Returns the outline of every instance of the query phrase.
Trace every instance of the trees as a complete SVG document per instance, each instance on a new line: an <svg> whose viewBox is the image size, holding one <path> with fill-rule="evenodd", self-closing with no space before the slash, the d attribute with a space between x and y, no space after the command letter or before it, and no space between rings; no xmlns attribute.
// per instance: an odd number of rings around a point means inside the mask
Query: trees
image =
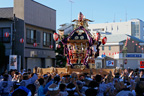
<svg viewBox="0 0 144 96"><path fill-rule="evenodd" d="M55 51L57 55L56 56L56 65L58 65L60 67L65 67L66 65L66 63L67 59L65 55L64 57L64 48L62 42L59 42L59 44Z"/></svg>

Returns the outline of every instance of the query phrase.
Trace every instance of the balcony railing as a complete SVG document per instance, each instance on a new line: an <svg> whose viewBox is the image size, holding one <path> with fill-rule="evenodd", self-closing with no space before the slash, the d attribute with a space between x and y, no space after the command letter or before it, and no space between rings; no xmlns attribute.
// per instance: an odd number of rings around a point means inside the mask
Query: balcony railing
<svg viewBox="0 0 144 96"><path fill-rule="evenodd" d="M32 44L36 42L36 39L27 38L26 41L28 44Z"/></svg>
<svg viewBox="0 0 144 96"><path fill-rule="evenodd" d="M43 41L43 46L50 47L51 43L52 42Z"/></svg>

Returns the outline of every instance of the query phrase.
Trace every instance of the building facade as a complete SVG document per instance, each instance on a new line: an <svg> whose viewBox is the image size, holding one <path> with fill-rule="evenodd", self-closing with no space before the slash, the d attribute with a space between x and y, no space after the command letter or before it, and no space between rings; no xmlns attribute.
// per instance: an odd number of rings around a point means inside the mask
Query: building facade
<svg viewBox="0 0 144 96"><path fill-rule="evenodd" d="M114 68L118 67L125 68L129 68L127 67L135 69L136 68L140 68L140 61L144 61L144 56L143 47L144 41L141 40L133 36L122 34L120 35L107 35L107 40L108 40L106 44L107 45L101 45L100 48L100 54L99 58L95 59L95 63L94 67L97 68ZM125 51L124 47L127 40L126 50ZM105 56L102 55L106 54L105 55ZM129 38L131 39L126 39Z"/></svg>
<svg viewBox="0 0 144 96"><path fill-rule="evenodd" d="M97 32L101 32L103 34L126 34L137 37L138 38L144 40L144 22L142 20L138 19L132 19L132 20L125 22L121 22L105 23L93 24L89 24L89 31L93 34L95 34Z"/></svg>
<svg viewBox="0 0 144 96"><path fill-rule="evenodd" d="M3 43L5 47L5 57L6 55L5 63L8 64L9 64L9 60L8 62L9 58L9 55L12 54L12 40L13 26L13 8L0 8L0 43ZM4 34L6 33L4 32L8 32L9 33L9 37L6 38ZM3 72L5 68L6 69L7 66L5 64L2 64L6 66L4 66L0 69L2 70Z"/></svg>
<svg viewBox="0 0 144 96"><path fill-rule="evenodd" d="M13 39L14 40L9 42L13 42L11 44L12 47L13 45L13 53L8 54L11 55L16 55L21 56L21 68L25 68L26 69L30 68L31 69L35 67L35 66L40 67L54 66L55 64L55 43L53 39L53 33L56 32L56 10L53 9L39 3L35 1L31 0L14 0L14 7L11 9L12 13L12 24L10 28L12 28L12 35L11 39ZM20 43L20 39L22 38L24 39L24 43ZM37 45L35 48L33 45L35 42ZM4 25L3 21L2 23L1 21L2 25Z"/></svg>

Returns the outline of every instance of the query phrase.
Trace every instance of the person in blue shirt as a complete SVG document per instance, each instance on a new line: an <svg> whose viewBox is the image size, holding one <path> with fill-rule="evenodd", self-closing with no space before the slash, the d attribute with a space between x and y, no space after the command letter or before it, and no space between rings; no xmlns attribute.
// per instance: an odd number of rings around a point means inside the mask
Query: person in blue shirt
<svg viewBox="0 0 144 96"><path fill-rule="evenodd" d="M37 81L39 81L40 86L38 90L37 96L46 96L48 94L46 93L45 95L44 90L44 86L43 88L44 83L44 79L42 78L41 78Z"/></svg>
<svg viewBox="0 0 144 96"><path fill-rule="evenodd" d="M48 87L53 83L53 79L51 78L51 74L48 78L48 80L44 88L44 93L47 93L48 91Z"/></svg>
<svg viewBox="0 0 144 96"><path fill-rule="evenodd" d="M19 86L18 88L14 90L10 96L32 96L32 94L30 90L23 86Z"/></svg>

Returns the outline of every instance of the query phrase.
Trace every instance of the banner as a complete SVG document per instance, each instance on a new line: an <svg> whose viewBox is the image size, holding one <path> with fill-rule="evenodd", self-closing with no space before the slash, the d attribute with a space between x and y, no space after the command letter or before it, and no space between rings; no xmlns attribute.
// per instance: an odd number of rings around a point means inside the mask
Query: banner
<svg viewBox="0 0 144 96"><path fill-rule="evenodd" d="M106 61L106 66L114 66L114 61L113 60L110 60Z"/></svg>
<svg viewBox="0 0 144 96"><path fill-rule="evenodd" d="M10 55L9 58L9 69L17 69L17 55Z"/></svg>

